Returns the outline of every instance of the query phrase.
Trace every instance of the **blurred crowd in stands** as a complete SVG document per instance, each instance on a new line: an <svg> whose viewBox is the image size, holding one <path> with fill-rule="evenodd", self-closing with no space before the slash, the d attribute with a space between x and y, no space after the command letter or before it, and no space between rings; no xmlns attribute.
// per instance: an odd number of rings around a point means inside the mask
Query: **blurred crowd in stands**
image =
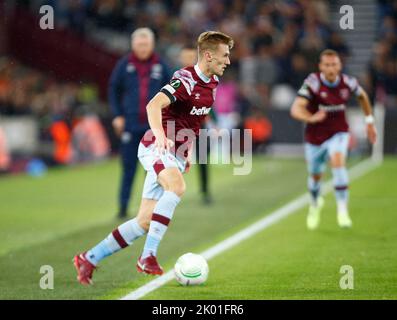
<svg viewBox="0 0 397 320"><path fill-rule="evenodd" d="M368 66L367 74L367 86L370 91L371 96L384 103L386 107L393 108L397 108L397 0L378 0L378 13L377 36L377 41L374 45L373 52L373 57Z"/></svg>
<svg viewBox="0 0 397 320"><path fill-rule="evenodd" d="M316 69L319 52L328 47L339 51L343 57L348 56L349 51L339 34L330 27L329 1L321 0L292 0L274 1L252 0L248 1L240 0L105 0L21 0L20 3L30 3L30 7L37 12L40 5L48 4L54 7L57 27L68 27L90 39L99 42L123 53L129 50L129 36L136 27L149 26L155 31L158 40L157 49L173 68L177 66L178 53L182 47L195 41L198 34L204 30L217 29L229 34L237 40L232 56L233 77L239 84L239 88L252 104L264 108L271 107L271 90L274 85L280 83L289 84L296 91L307 73Z"/></svg>
<svg viewBox="0 0 397 320"><path fill-rule="evenodd" d="M228 119L224 126L254 128L263 126L266 112L270 108L288 109L297 90L306 76L317 68L318 56L323 49L330 48L338 51L345 62L351 51L337 30L332 29L330 19L331 1L317 0L125 0L16 0L17 4L37 13L40 6L47 4L54 7L56 28L69 28L87 40L99 43L107 49L122 55L129 51L129 36L136 27L147 26L153 29L157 38L157 50L173 69L178 67L178 54L183 46L192 45L200 32L210 29L220 30L230 35L236 40L232 55L232 65L227 71L219 88L215 111L221 114L220 119ZM36 115L41 120L42 134L48 134L51 123L59 117L67 119L68 127L72 129L73 115L92 113L106 117L107 107L100 104L94 84L82 83L65 83L19 64L11 59L3 58L0 65L0 113L13 114L27 113ZM378 0L378 9L377 41L374 45L373 57L360 77L365 88L374 96L396 107L397 83L397 0ZM261 139L269 140L272 126L268 123L266 133L258 134Z"/></svg>
<svg viewBox="0 0 397 320"><path fill-rule="evenodd" d="M10 115L21 115L32 114L41 117L54 117L61 116L65 118L71 118L71 115L77 112L85 105L94 107L98 102L98 94L94 84L79 82L81 83L65 82L60 80L52 76L24 65L11 57L4 56L0 58L0 113Z"/></svg>
<svg viewBox="0 0 397 320"><path fill-rule="evenodd" d="M106 115L106 106L98 100L98 91L93 83L82 83L64 82L54 77L28 67L11 58L2 56L0 60L0 116L33 116L37 121L39 137L42 147L47 142L54 145L46 155L45 147L40 148L41 157L47 159L49 164L66 164L77 161L92 160L106 156L109 152L109 143L99 117ZM0 168L7 166L5 160L0 160ZM5 133L0 131L0 137Z"/></svg>

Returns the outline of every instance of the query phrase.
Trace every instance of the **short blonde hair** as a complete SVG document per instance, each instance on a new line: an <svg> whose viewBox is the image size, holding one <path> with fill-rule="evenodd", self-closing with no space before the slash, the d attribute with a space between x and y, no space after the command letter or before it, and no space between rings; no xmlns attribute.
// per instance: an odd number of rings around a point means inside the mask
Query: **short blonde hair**
<svg viewBox="0 0 397 320"><path fill-rule="evenodd" d="M320 53L319 60L321 62L323 56L335 56L339 58L340 58L339 53L336 51L332 49L326 49L324 50Z"/></svg>
<svg viewBox="0 0 397 320"><path fill-rule="evenodd" d="M217 31L207 31L200 34L197 41L198 53L201 55L205 50L209 50L214 51L216 50L219 44L224 44L228 45L229 49L233 48L234 42L234 40L229 36L221 32Z"/></svg>

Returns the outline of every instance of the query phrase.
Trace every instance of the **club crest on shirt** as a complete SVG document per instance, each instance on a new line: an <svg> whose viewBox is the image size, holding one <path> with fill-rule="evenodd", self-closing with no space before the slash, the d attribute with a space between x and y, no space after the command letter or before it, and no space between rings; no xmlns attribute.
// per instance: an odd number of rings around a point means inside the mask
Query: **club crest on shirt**
<svg viewBox="0 0 397 320"><path fill-rule="evenodd" d="M345 100L347 100L349 97L349 90L345 88L343 89L341 89L339 93L341 98Z"/></svg>
<svg viewBox="0 0 397 320"><path fill-rule="evenodd" d="M321 91L320 94L321 98L327 98L328 95L326 91Z"/></svg>

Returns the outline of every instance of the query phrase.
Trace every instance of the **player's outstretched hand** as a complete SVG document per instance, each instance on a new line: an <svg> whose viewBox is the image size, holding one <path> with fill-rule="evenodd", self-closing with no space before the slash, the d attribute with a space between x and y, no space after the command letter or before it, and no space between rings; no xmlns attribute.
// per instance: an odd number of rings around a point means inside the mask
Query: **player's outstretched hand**
<svg viewBox="0 0 397 320"><path fill-rule="evenodd" d="M318 123L324 121L326 119L327 115L326 111L322 110L319 110L310 117L308 122L314 124L314 123Z"/></svg>
<svg viewBox="0 0 397 320"><path fill-rule="evenodd" d="M375 144L377 139L377 133L376 128L374 124L367 124L367 134L368 140L369 140L371 144Z"/></svg>

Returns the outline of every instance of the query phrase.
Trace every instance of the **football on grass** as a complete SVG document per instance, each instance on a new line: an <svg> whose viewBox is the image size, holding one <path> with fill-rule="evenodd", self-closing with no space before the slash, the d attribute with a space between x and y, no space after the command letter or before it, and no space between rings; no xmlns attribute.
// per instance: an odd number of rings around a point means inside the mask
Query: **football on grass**
<svg viewBox="0 0 397 320"><path fill-rule="evenodd" d="M201 255L192 253L186 253L180 257L176 262L174 269L175 276L177 281L181 284L185 286L198 285L203 283L207 280L209 271L208 263Z"/></svg>

